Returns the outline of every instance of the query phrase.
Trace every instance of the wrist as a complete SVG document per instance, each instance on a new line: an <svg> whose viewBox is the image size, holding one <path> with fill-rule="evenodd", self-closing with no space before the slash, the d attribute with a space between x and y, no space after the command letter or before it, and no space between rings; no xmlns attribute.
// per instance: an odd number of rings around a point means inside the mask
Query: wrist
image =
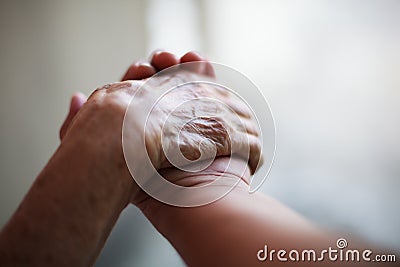
<svg viewBox="0 0 400 267"><path fill-rule="evenodd" d="M69 165L73 165L74 170L85 175L88 183L101 192L103 191L116 192L115 194L110 194L108 198L115 198L115 200L123 201L125 207L129 202L129 197L135 187L133 180L126 165L122 150L122 126L123 116L116 115L123 111L117 111L115 105L107 104L110 101L90 101L82 109L80 113L63 139L59 149L55 154L61 154L67 162L74 161ZM101 122L95 119L96 116L101 117Z"/></svg>
<svg viewBox="0 0 400 267"><path fill-rule="evenodd" d="M75 187L84 187L85 193L108 203L113 203L119 211L126 207L129 203L129 199L134 186L133 181L126 167L122 153L115 150L113 145L104 141L89 139L90 135L82 134L80 138L65 138L45 169L53 169L63 176L68 176L72 183L75 183Z"/></svg>
<svg viewBox="0 0 400 267"><path fill-rule="evenodd" d="M250 178L250 172L246 161L237 157L221 157L216 159L208 168L196 174L179 171L178 169L170 168L166 170L161 170L160 172L164 178L181 186L190 187L209 186L209 191L214 195L217 191L223 197L209 204L197 207L176 207L161 202L149 196L143 197L141 202L136 205L141 209L144 214L159 231L163 233L170 232L170 228L177 224L179 220L184 220L187 215L199 210L207 209L211 206L215 205L232 195L249 195L248 190L248 182ZM223 178L220 178L222 173L224 173ZM219 183L212 183L216 181L217 179ZM226 169L228 165L228 163L230 168Z"/></svg>

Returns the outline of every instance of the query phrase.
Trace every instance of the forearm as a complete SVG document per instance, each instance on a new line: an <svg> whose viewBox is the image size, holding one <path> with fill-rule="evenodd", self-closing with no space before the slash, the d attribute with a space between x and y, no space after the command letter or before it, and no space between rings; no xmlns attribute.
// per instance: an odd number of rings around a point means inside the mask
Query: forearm
<svg viewBox="0 0 400 267"><path fill-rule="evenodd" d="M321 247L322 244L327 243L327 235L294 212L274 200L259 193L249 194L245 186L239 186L223 198L211 204L196 208L178 208L165 205L158 209L157 216L153 221L156 227L174 246L189 266L251 266L261 264L257 259L257 252L267 244L271 248L279 249L284 248Z"/></svg>
<svg viewBox="0 0 400 267"><path fill-rule="evenodd" d="M91 150L86 148L85 142L70 147L67 140L54 155L45 168L37 178L20 206L1 233L0 240L0 265L59 266L87 266L93 264L119 214L129 201L129 193L127 184L117 178L119 170L106 169L102 158L97 155L93 155Z"/></svg>
<svg viewBox="0 0 400 267"><path fill-rule="evenodd" d="M257 257L257 253L267 245L269 250L294 249L301 251L305 249L325 249L334 245L338 237L320 229L289 208L270 197L258 192L249 195L247 182L249 178L249 171L243 175L238 171L243 169L244 160L232 158L233 163L227 171L231 174L222 178L236 180L242 178L237 186L225 196L219 200L210 204L199 207L183 208L166 205L151 199L139 206L152 223L171 243L189 266L255 266L261 263ZM228 158L218 158L207 170L199 174L199 179L208 182L217 177L219 172L224 171ZM194 175L187 175L183 172L175 171L169 171L164 174L165 179L177 179L183 185L189 186ZM288 263L278 261L275 254L275 260L267 263L272 266ZM221 189L226 192L227 187L219 186L211 190ZM322 264L311 262L307 265ZM233 184L229 181L226 185ZM324 267L328 262L323 262Z"/></svg>
<svg viewBox="0 0 400 267"><path fill-rule="evenodd" d="M319 228L289 208L270 197L258 192L249 195L247 185L241 181L231 192L221 199L211 204L194 208L182 208L165 205L153 200L148 203L144 212L152 223L171 243L189 266L262 266L266 264L270 266L284 266L290 262L278 260L277 255L278 251L283 249L287 252L283 257L288 259L290 251L297 250L302 258L303 250L316 250L316 261L311 260L307 261L307 266L338 266L349 265L364 266L366 261L331 261L326 253L321 259L321 251L331 249L338 251L336 242L339 237L345 237L351 246L349 249L356 249L360 251L371 250L375 253L383 253L380 249L372 247L359 240L346 236L338 235ZM268 246L268 254L262 251L260 257L266 257L265 262L258 259L258 251L263 250ZM302 266L305 261L290 260L296 266ZM375 266L377 262L369 262L370 266ZM269 258L272 254L273 260Z"/></svg>

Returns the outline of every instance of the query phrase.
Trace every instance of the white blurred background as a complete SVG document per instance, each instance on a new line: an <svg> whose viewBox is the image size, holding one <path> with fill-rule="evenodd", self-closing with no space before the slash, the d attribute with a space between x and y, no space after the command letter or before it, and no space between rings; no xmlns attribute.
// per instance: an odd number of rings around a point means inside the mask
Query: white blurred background
<svg viewBox="0 0 400 267"><path fill-rule="evenodd" d="M58 129L66 114L70 95L77 90L88 94L99 85L118 80L133 60L147 57L153 49L167 49L180 55L189 50L198 50L214 61L229 65L245 73L257 84L267 97L275 117L277 130L277 149L276 160L269 177L261 190L273 196L317 223L330 228L359 235L377 244L399 250L400 242L399 188L400 182L400 1L353 0L325 1L259 1L229 0L75 1L46 0L28 1L4 1L0 1L0 107L1 111L0 160L0 227L6 223L38 173L43 167L58 145ZM134 207L129 207L122 215L98 261L96 266L183 266L177 253Z"/></svg>

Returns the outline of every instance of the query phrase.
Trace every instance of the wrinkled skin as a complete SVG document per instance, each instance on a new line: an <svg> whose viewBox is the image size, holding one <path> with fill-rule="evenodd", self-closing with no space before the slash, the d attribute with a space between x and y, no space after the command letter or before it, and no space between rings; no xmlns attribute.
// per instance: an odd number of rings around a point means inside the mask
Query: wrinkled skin
<svg viewBox="0 0 400 267"><path fill-rule="evenodd" d="M120 82L109 84L98 89L91 95L65 131L63 143L74 142L78 139L88 142L93 142L102 146L101 151L109 155L110 161L125 169L122 179L132 186L132 202L135 203L140 189L128 179L132 181L129 171L125 167L121 140L123 120L128 106L133 96L140 106L134 106L134 114L125 121L127 125L124 135L125 141L135 146L145 138L146 142L147 153L156 169L171 167L163 151L161 141L161 134L164 122L174 107L184 101L204 97L215 98L230 105L230 109L223 105L215 104L211 107L209 102L199 101L192 101L177 113L172 113L171 123L164 131L163 141L166 147L178 147L187 159L193 160L199 158L199 145L202 140L207 140L201 143L204 150L212 150L215 143L217 156L227 156L231 154L231 149L243 158L247 158L247 153L250 149L250 157L248 161L251 171L255 171L261 155L260 144L257 131L249 110L229 93L203 85L185 86L184 90L174 90L159 102L155 107L149 120L149 125L146 129L146 136L143 136L143 129L139 126L147 114L142 114L154 101L160 93L159 90L164 90L172 85L195 79L204 79L204 77L192 71L181 71L171 75L163 75L156 78L152 78L151 83L143 86L147 80ZM203 114L211 112L212 119L202 117L197 119L195 114L202 110ZM137 153L138 157L134 159L135 166L141 166L142 153ZM179 135L179 145L175 125L184 125ZM189 118L196 118L188 124L182 124ZM240 155L244 150L246 155ZM142 175L146 175L145 170Z"/></svg>

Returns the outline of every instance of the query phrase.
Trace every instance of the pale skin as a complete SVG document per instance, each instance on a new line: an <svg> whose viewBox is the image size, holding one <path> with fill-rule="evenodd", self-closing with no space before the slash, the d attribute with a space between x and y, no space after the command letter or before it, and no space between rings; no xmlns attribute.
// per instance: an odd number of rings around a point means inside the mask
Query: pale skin
<svg viewBox="0 0 400 267"><path fill-rule="evenodd" d="M225 185L230 186L230 180L240 179L239 184L225 197L213 203L195 208L183 208L166 205L146 195L134 182L125 164L121 146L121 132L114 129L121 129L124 112L127 104L124 100L134 89L129 81L111 85L111 89L100 90L88 98L81 94L76 94L72 97L70 111L60 131L61 144L37 178L16 212L2 230L0 236L0 266L88 266L93 265L118 217L124 208L131 203L139 208L159 232L167 238L189 266L261 266L265 264L257 260L257 252L267 244L271 248L279 249L326 248L334 245L339 236L320 229L289 208L261 193L249 194L247 190L251 172L255 169L251 161L244 161L242 157L233 155ZM165 178L180 185L191 186L213 181L225 168L230 157L221 149L218 157L210 167L194 175L169 167L162 155L157 154L160 147L155 147L154 161ZM166 68L180 63L206 60L194 52L190 52L179 58L169 52L160 52L153 55L150 63L136 63L130 66L122 80L142 80ZM259 146L254 141L251 152L254 160L259 158ZM206 64L205 69L197 71L207 75L213 75ZM266 263L272 267L287 264L275 261ZM356 241L348 240L354 246L365 247ZM321 262L313 265L327 265L329 262ZM331 263L342 267L343 262ZM247 170L243 175L241 170L247 166ZM229 116L224 123L229 124ZM253 133L252 140L258 135ZM132 137L136 134L132 129Z"/></svg>

